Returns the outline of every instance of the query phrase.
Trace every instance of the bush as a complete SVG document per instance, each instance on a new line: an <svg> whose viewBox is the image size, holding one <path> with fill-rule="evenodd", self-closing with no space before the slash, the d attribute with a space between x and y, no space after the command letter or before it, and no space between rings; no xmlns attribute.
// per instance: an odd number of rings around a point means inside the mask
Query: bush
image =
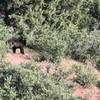
<svg viewBox="0 0 100 100"><path fill-rule="evenodd" d="M96 83L97 78L96 77L95 71L91 68L86 66L74 66L75 75L76 75L75 81L84 86L91 86L91 85Z"/></svg>
<svg viewBox="0 0 100 100"><path fill-rule="evenodd" d="M29 63L25 65L18 65L13 69L14 66L9 65L9 68L8 65L4 69L3 67L1 71L0 69L0 100L6 100L4 99L11 100L23 100L21 99L30 100L48 100L46 99L53 100L63 100L67 99L70 100L71 98L75 99L74 98L71 94L70 90L66 87L65 89L65 85L63 81L61 80L57 81L56 79L49 77L45 75L40 71L39 70L37 66L34 65L36 64L30 63Z"/></svg>
<svg viewBox="0 0 100 100"><path fill-rule="evenodd" d="M85 60L90 59L96 59L97 53L99 51L100 37L98 33L93 32L87 33L88 32L84 31L83 32L78 30L77 27L76 27L72 25L70 26L69 26L67 31L64 33L64 37L66 37L66 39L64 39L68 42L66 44L69 46L66 46L66 52L64 52L68 55L72 55L70 56L75 59L80 61L85 62Z"/></svg>
<svg viewBox="0 0 100 100"><path fill-rule="evenodd" d="M99 71L100 69L100 57L96 62L96 67Z"/></svg>
<svg viewBox="0 0 100 100"><path fill-rule="evenodd" d="M4 23L3 18L0 17L0 40L7 40L7 38L11 37L15 32L14 33L13 27L7 27Z"/></svg>
<svg viewBox="0 0 100 100"><path fill-rule="evenodd" d="M89 58L94 57L96 54L97 49L99 48L98 46L100 43L100 37L98 32L96 37L95 33L91 34L90 31L94 30L94 28L98 29L99 27L99 23L98 18L99 20L99 14L97 5L98 5L96 1L94 0L87 0L89 1L83 0L82 1L74 0L76 1L70 0L63 1L59 0L51 1L53 0L47 1L41 1L41 0L33 2L33 4L30 4L31 0L25 1L27 0L22 0L17 2L13 0L9 2L5 2L1 3L1 9L6 8L4 9L10 13L10 15L8 19L9 23L8 24L6 24L10 26L6 26L4 23L3 18L0 18L0 39L8 37L12 35L22 35L26 37L27 38L28 46L32 47L34 49L38 49L42 51L45 51L51 54L54 62L59 62L65 54L69 54L70 55L74 58L78 60L84 61ZM5 3L9 5L15 5L17 6L13 6L5 7ZM21 7L16 11L14 10L18 7ZM28 6L25 5L28 4ZM8 27L11 26L13 27ZM86 30L85 32L83 31Z"/></svg>
<svg viewBox="0 0 100 100"><path fill-rule="evenodd" d="M55 61L57 62L61 61L62 57L67 56L65 55L69 55L73 58L82 62L85 62L88 58L89 60L92 59L96 59L97 53L99 51L100 37L98 33L92 32L90 33L86 31L79 31L77 27L75 25L71 24L67 27L67 30L64 30L60 32L50 30L49 28L45 28L44 25L41 29L40 27L40 34L33 34L31 33L27 35L27 37L28 45L34 49L38 49L40 51L50 53L48 54L52 55L52 58L55 63Z"/></svg>
<svg viewBox="0 0 100 100"><path fill-rule="evenodd" d="M53 61L52 58L53 60L52 56L53 55L51 55L47 52L41 52L41 54L33 59L36 61L41 61L39 62L44 61L46 60L47 61Z"/></svg>
<svg viewBox="0 0 100 100"><path fill-rule="evenodd" d="M8 50L8 48L4 41L0 41L0 61L4 60L4 58Z"/></svg>
<svg viewBox="0 0 100 100"><path fill-rule="evenodd" d="M39 50L40 51L49 53L52 57L53 62L60 62L62 58L63 57L67 55L69 55L73 58L82 62L83 62L87 61L85 60L96 59L97 53L98 52L99 52L100 37L98 32L94 32L80 31L76 25L70 24L68 25L66 30L59 31L51 30L50 27L46 26L39 27L39 30L35 30L35 29L31 32L29 34L25 34L26 38L27 38L27 42L28 46L35 50Z"/></svg>
<svg viewBox="0 0 100 100"><path fill-rule="evenodd" d="M59 62L64 55L65 48L66 44L65 43L62 39L63 38L60 38L59 34L55 32L48 31L46 32L44 31L43 33L39 35L35 35L35 38L32 38L32 40L29 40L31 44L30 44L33 49L37 49L44 52L48 52L51 56L52 55L53 62Z"/></svg>

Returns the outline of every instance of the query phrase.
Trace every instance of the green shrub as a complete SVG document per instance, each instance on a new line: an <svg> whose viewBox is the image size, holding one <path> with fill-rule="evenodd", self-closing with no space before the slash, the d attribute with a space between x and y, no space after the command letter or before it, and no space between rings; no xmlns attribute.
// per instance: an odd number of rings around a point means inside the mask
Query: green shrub
<svg viewBox="0 0 100 100"><path fill-rule="evenodd" d="M52 58L54 62L59 62L64 55L65 48L66 44L65 43L62 39L63 38L60 38L59 34L58 34L54 32L47 32L39 35L35 35L35 39L31 40L33 41L29 43L31 43L31 47L34 49L37 49L44 52L48 52L51 56L52 54Z"/></svg>
<svg viewBox="0 0 100 100"><path fill-rule="evenodd" d="M8 48L4 41L0 41L0 61L4 60L4 58L8 50Z"/></svg>
<svg viewBox="0 0 100 100"><path fill-rule="evenodd" d="M85 62L85 60L90 59L94 59L92 58L96 57L97 53L99 50L100 38L99 33L94 32L80 31L76 25L71 24L70 23L68 27L67 25L67 28L61 31L59 31L51 30L50 27L47 26L47 27L43 25L41 28L40 26L38 31L37 29L35 33L31 32L30 33L26 35L28 43L28 46L36 50L40 50L39 51L50 53L48 54L52 55L52 58L55 63L55 61L57 62L61 61L62 57L66 56L67 55L73 56L71 57L73 58L80 61ZM36 30L32 30L34 31Z"/></svg>
<svg viewBox="0 0 100 100"><path fill-rule="evenodd" d="M58 62L61 61L62 57L66 55L70 55L74 58L81 61L84 61L93 57L96 56L96 52L99 47L98 46L100 43L100 38L99 33L93 33L92 35L90 31L94 30L94 28L98 29L99 23L98 18L99 20L99 11L97 6L99 3L94 0L87 0L89 1L84 0L80 1L76 0L75 1L71 0L61 1L62 0L57 0L51 1L53 0L48 1L42 0L44 1L34 1L31 5L31 0L26 1L26 0L17 1L13 0L9 2L7 2L3 1L0 5L2 10L3 9L4 9L10 13L8 20L9 20L8 26L4 24L3 18L0 17L0 39L6 39L6 38L11 36L12 35L22 35L26 37L27 39L28 44L26 44L34 49L37 49L43 51L45 51L51 54L54 62ZM4 4L10 5L9 7L5 7L7 6ZM20 7L17 11L15 9L17 8ZM29 4L28 5L28 6L25 5Z"/></svg>
<svg viewBox="0 0 100 100"><path fill-rule="evenodd" d="M14 34L15 33L13 29L13 27L7 27L4 23L3 18L0 17L0 40L8 40L6 39L12 36L12 34Z"/></svg>
<svg viewBox="0 0 100 100"><path fill-rule="evenodd" d="M100 57L96 62L96 67L99 71L100 69Z"/></svg>
<svg viewBox="0 0 100 100"><path fill-rule="evenodd" d="M66 100L66 99L70 100L72 98L73 98L72 100L74 100L74 97L72 95L71 91L67 88L62 80L57 81L56 79L49 77L43 74L39 69L34 63L29 63L25 65L19 65L13 66L9 65L9 67L3 68L0 71L0 99L3 100L7 99L10 100L24 100L22 99L29 100L52 100ZM14 67L16 68L13 68Z"/></svg>
<svg viewBox="0 0 100 100"><path fill-rule="evenodd" d="M77 80L75 81L82 85L87 86L91 86L91 85L96 83L97 78L96 77L95 71L91 68L86 66L79 66L75 65L74 68L75 73L76 77L75 80Z"/></svg>
<svg viewBox="0 0 100 100"><path fill-rule="evenodd" d="M66 44L69 46L66 46L66 52L64 52L68 55L71 55L72 57L73 58L80 61L85 62L86 59L97 59L95 58L97 55L98 50L99 52L100 37L98 33L92 32L88 33L90 32L86 33L88 32L84 31L83 32L78 30L77 27L76 27L72 25L70 26L69 26L67 31L64 33L65 40L68 42Z"/></svg>
<svg viewBox="0 0 100 100"><path fill-rule="evenodd" d="M53 61L52 58L53 60L52 56L53 55L51 55L47 52L41 52L40 55L39 55L35 57L31 57L36 61L40 61L38 62L45 61Z"/></svg>

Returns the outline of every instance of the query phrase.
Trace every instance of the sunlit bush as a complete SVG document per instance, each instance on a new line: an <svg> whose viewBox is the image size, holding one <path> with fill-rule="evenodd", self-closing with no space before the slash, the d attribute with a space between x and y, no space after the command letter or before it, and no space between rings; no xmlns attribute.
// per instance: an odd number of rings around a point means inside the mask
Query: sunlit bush
<svg viewBox="0 0 100 100"><path fill-rule="evenodd" d="M97 80L95 71L90 67L84 66L79 66L75 65L74 68L75 73L76 75L76 79L75 77L76 82L77 82L82 85L85 86L90 86L96 83Z"/></svg>

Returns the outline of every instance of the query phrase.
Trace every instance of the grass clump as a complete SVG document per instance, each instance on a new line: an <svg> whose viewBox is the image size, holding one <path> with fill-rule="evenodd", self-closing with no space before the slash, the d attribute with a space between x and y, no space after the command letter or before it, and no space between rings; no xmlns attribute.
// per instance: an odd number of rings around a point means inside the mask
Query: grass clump
<svg viewBox="0 0 100 100"><path fill-rule="evenodd" d="M75 65L74 68L75 74L76 76L75 81L81 85L86 86L90 86L96 83L97 78L96 77L95 71L91 68L87 66L79 66Z"/></svg>

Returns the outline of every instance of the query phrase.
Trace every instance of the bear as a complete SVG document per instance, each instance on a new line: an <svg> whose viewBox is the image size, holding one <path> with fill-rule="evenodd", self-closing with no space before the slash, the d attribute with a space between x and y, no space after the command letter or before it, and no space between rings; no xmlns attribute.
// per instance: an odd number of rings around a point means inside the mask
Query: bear
<svg viewBox="0 0 100 100"><path fill-rule="evenodd" d="M23 54L24 54L24 48L26 45L26 39L22 37L24 36L19 36L21 37L13 37L7 40L6 43L10 45L12 49L13 53L16 53L16 49L20 49L20 53Z"/></svg>

